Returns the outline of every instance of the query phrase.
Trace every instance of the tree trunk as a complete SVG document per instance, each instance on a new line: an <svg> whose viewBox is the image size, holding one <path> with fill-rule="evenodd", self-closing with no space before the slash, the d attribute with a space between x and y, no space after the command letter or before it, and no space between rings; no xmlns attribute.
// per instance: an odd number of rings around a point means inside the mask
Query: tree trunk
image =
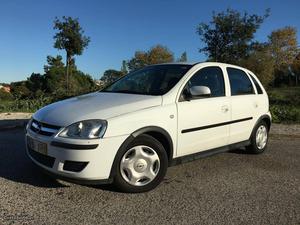
<svg viewBox="0 0 300 225"><path fill-rule="evenodd" d="M288 76L288 86L292 86L291 81L291 73L289 71Z"/></svg>
<svg viewBox="0 0 300 225"><path fill-rule="evenodd" d="M66 58L66 92L68 96L69 93L69 69L70 57L69 53L67 53Z"/></svg>

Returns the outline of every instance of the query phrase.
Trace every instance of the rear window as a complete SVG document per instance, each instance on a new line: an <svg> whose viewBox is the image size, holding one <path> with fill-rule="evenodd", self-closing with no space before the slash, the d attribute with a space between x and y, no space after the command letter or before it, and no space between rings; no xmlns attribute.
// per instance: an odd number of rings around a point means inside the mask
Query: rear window
<svg viewBox="0 0 300 225"><path fill-rule="evenodd" d="M232 96L241 95L254 94L254 89L252 84L249 78L245 72L239 69L227 67L227 71L230 83L231 89L231 94Z"/></svg>
<svg viewBox="0 0 300 225"><path fill-rule="evenodd" d="M263 94L262 88L261 87L255 78L249 73L248 74L251 78L256 88L258 94Z"/></svg>

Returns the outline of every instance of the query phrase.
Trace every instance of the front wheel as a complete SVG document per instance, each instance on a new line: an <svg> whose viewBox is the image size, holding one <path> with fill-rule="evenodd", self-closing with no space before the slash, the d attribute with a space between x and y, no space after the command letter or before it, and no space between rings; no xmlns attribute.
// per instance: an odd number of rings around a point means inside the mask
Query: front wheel
<svg viewBox="0 0 300 225"><path fill-rule="evenodd" d="M259 154L265 151L266 150L269 136L269 129L267 125L264 121L260 121L255 127L250 139L251 144L250 145L246 147L246 149L249 153L258 154Z"/></svg>
<svg viewBox="0 0 300 225"><path fill-rule="evenodd" d="M161 143L154 138L148 135L141 135L136 138L124 149L119 151L116 158L117 162L115 170L116 170L116 174L114 180L115 185L122 191L127 192L143 192L148 191L156 187L163 179L165 175L168 165L168 158L165 150Z"/></svg>

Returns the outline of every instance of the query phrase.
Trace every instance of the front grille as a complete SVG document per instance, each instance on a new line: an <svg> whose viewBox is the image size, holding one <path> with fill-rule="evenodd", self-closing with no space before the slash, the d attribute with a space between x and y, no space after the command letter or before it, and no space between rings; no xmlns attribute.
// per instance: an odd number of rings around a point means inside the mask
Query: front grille
<svg viewBox="0 0 300 225"><path fill-rule="evenodd" d="M63 170L75 172L79 172L81 171L87 166L88 162L84 162L68 161L68 160L64 162Z"/></svg>
<svg viewBox="0 0 300 225"><path fill-rule="evenodd" d="M51 136L56 133L57 133L60 128L59 126L52 125L40 122L34 119L33 119L30 125L30 129L34 132L39 134L47 136Z"/></svg>
<svg viewBox="0 0 300 225"><path fill-rule="evenodd" d="M27 145L28 149L28 152L32 158L36 160L37 162L41 163L41 164L51 168L53 167L55 160L55 158L50 156L47 156L37 152L32 149Z"/></svg>

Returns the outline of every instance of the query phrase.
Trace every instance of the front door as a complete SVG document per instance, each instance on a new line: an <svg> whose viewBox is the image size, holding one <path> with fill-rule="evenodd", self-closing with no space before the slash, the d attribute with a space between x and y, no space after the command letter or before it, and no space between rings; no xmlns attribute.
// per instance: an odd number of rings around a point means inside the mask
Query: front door
<svg viewBox="0 0 300 225"><path fill-rule="evenodd" d="M178 134L177 157L190 154L223 146L228 144L229 134L229 124L227 123L230 119L231 115L230 98L225 95L225 87L224 76L220 67L212 66L203 68L196 72L186 84L184 90L194 86L205 86L210 88L211 92L211 96L203 98L189 100L185 100L183 96L181 96L177 104L178 118Z"/></svg>

